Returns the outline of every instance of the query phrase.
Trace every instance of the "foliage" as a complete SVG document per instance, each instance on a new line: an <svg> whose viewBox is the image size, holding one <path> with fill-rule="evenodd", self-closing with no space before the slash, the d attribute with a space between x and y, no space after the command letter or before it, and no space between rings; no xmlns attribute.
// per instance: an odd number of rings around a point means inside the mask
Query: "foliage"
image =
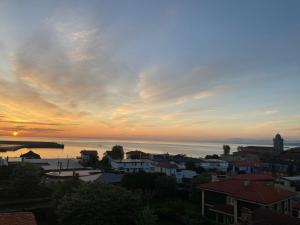
<svg viewBox="0 0 300 225"><path fill-rule="evenodd" d="M230 154L230 149L231 149L229 145L223 145L223 151L225 156L226 154L226 156Z"/></svg>
<svg viewBox="0 0 300 225"><path fill-rule="evenodd" d="M167 197L174 196L174 195L176 191L176 181L174 177L166 176L160 176L155 179L155 187L156 193L158 197L163 197L161 198Z"/></svg>
<svg viewBox="0 0 300 225"><path fill-rule="evenodd" d="M104 169L111 169L111 166L109 158L106 156L104 156L100 162L100 167Z"/></svg>
<svg viewBox="0 0 300 225"><path fill-rule="evenodd" d="M39 189L39 185L41 181L41 171L35 166L31 164L27 163L20 163L16 168L14 172L11 176L11 185L10 190L14 195L19 196L25 197L34 196L38 190Z"/></svg>
<svg viewBox="0 0 300 225"><path fill-rule="evenodd" d="M124 157L124 152L123 147L119 145L115 145L110 152L110 157L113 159L123 159Z"/></svg>
<svg viewBox="0 0 300 225"><path fill-rule="evenodd" d="M12 173L12 169L10 167L6 166L0 166L0 181L4 180L8 180L10 177Z"/></svg>
<svg viewBox="0 0 300 225"><path fill-rule="evenodd" d="M162 174L158 173L151 173L140 172L136 173L131 173L125 174L123 178L121 183L123 187L125 187L128 189L133 190L140 189L144 191L149 190L154 190L155 188L155 182L158 177L162 176Z"/></svg>
<svg viewBox="0 0 300 225"><path fill-rule="evenodd" d="M64 181L55 183L52 187L53 191L52 199L56 202L54 203L56 203L66 195L72 194L73 193L79 188L83 185L83 182L77 178L75 177Z"/></svg>
<svg viewBox="0 0 300 225"><path fill-rule="evenodd" d="M206 155L205 158L208 159L219 159L219 156L216 154L212 154L214 155Z"/></svg>
<svg viewBox="0 0 300 225"><path fill-rule="evenodd" d="M137 218L136 225L156 225L158 220L158 218L154 211L151 207L147 206L143 208L143 209L139 214Z"/></svg>
<svg viewBox="0 0 300 225"><path fill-rule="evenodd" d="M199 204L192 204L186 201L175 199L167 201L163 202L161 202L154 208L156 209L156 213L158 216L160 224L187 225L210 225L213 223L208 222L205 218L201 217L200 212ZM164 223L164 222L168 222L169 223Z"/></svg>
<svg viewBox="0 0 300 225"><path fill-rule="evenodd" d="M196 165L195 164L192 160L188 160L185 164L186 169L189 170L197 171Z"/></svg>
<svg viewBox="0 0 300 225"><path fill-rule="evenodd" d="M129 191L120 187L101 183L87 183L78 188L74 193L65 195L60 202L57 208L57 214L60 223L64 225L121 225L134 224L135 216L137 212L139 199Z"/></svg>

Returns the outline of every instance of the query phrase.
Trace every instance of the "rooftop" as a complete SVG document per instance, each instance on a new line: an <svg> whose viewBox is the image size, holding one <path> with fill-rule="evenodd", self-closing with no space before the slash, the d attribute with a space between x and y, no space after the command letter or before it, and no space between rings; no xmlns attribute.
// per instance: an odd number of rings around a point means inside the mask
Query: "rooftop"
<svg viewBox="0 0 300 225"><path fill-rule="evenodd" d="M98 154L97 150L83 150L79 153L84 154L89 154L98 155Z"/></svg>
<svg viewBox="0 0 300 225"><path fill-rule="evenodd" d="M260 166L260 161L258 160L237 160L233 162L233 165L237 167L256 167Z"/></svg>
<svg viewBox="0 0 300 225"><path fill-rule="evenodd" d="M251 180L237 179L230 178L224 180L203 184L199 186L199 189L212 191L226 194L235 198L250 202L253 202L261 204L268 204L276 202L285 199L289 198L295 195L295 193L287 191L276 189L269 182L255 181Z"/></svg>
<svg viewBox="0 0 300 225"><path fill-rule="evenodd" d="M37 225L35 218L33 213L29 212L13 212L11 213L0 213L0 225Z"/></svg>
<svg viewBox="0 0 300 225"><path fill-rule="evenodd" d="M52 159L24 159L24 161L30 163L38 165L44 170L48 171L55 170L60 170L58 169L65 170L83 169L85 168L81 165L79 163L77 159L63 158L54 158Z"/></svg>

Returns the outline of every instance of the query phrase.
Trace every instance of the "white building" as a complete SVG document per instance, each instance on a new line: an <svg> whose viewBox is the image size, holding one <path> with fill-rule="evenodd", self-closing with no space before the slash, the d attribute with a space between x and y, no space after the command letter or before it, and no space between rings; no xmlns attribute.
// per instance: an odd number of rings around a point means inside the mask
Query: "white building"
<svg viewBox="0 0 300 225"><path fill-rule="evenodd" d="M160 173L166 174L168 176L176 176L176 172L179 168L177 164L168 162L162 162L158 163L155 167L155 172Z"/></svg>
<svg viewBox="0 0 300 225"><path fill-rule="evenodd" d="M228 162L223 160L215 159L201 159L201 160L196 163L195 163L197 167L201 167L206 170L215 169L219 170L220 171L227 172L228 166Z"/></svg>
<svg viewBox="0 0 300 225"><path fill-rule="evenodd" d="M182 183L185 179L190 180L196 176L197 176L197 173L195 171L189 170L180 170L176 172L176 179L178 183Z"/></svg>
<svg viewBox="0 0 300 225"><path fill-rule="evenodd" d="M167 176L171 176L175 177L177 182L180 183L182 183L184 179L191 179L197 175L197 174L195 171L182 169L182 166L179 165L173 162L159 162L155 167L155 172L162 173L166 175Z"/></svg>
<svg viewBox="0 0 300 225"><path fill-rule="evenodd" d="M124 159L120 160L110 160L112 168L116 170L129 173L140 172L144 171L145 172L154 172L155 168L154 162L150 160L146 159Z"/></svg>

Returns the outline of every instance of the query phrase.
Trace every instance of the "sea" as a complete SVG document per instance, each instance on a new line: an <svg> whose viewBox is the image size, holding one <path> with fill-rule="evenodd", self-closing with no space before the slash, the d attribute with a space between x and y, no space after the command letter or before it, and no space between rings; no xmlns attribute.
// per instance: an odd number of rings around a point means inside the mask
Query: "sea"
<svg viewBox="0 0 300 225"><path fill-rule="evenodd" d="M238 146L256 145L252 143L234 143L212 142L183 142L157 141L125 140L96 139L67 138L23 137L10 137L0 136L0 140L25 141L44 141L55 142L64 144L64 149L48 149L36 148L32 149L24 148L16 151L0 152L0 157L18 157L22 154L31 150L38 154L43 158L75 158L80 156L80 150L97 150L98 152L99 158L102 158L104 152L111 149L114 145L122 145L125 152L136 150L140 150L149 153L157 154L161 153L178 154L184 154L193 157L204 157L209 154L222 154L223 150L222 145L226 144L230 145L232 151L236 151ZM294 146L286 146L290 148ZM265 146L272 146L270 145L262 145Z"/></svg>

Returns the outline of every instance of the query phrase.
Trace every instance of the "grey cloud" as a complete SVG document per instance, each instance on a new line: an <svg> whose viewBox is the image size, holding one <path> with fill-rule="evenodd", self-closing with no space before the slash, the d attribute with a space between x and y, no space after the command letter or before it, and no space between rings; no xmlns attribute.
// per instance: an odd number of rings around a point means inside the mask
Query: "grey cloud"
<svg viewBox="0 0 300 225"><path fill-rule="evenodd" d="M64 126L68 125L69 126L76 126L80 124L75 124L59 123L55 123L39 122L29 122L21 121L5 120L0 120L0 123L3 123L18 124L35 125L39 125L54 126Z"/></svg>
<svg viewBox="0 0 300 225"><path fill-rule="evenodd" d="M79 103L93 103L91 104L112 102L111 99L117 100L129 94L133 88L127 88L132 85L128 78L128 68L114 61L111 50L106 45L105 41L101 39L101 33L96 30L72 32L59 33L50 27L40 30L26 43L20 49L16 57L17 77L19 80L35 88L40 92L45 92L59 101L68 102L74 107L74 101L77 108ZM65 42L72 43L69 47Z"/></svg>

